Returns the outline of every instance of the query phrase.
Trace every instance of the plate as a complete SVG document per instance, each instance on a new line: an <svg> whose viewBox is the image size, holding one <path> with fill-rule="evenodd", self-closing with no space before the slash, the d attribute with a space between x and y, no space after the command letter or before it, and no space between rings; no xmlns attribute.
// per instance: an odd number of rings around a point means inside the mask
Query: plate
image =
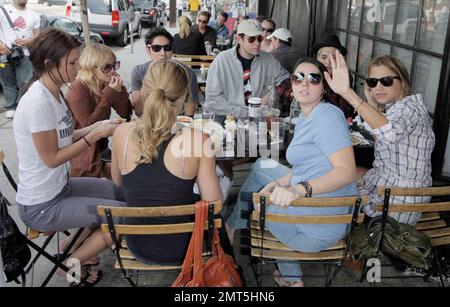
<svg viewBox="0 0 450 307"><path fill-rule="evenodd" d="M203 125L203 132L209 135L216 148L221 147L224 139L226 135L226 130L219 123L212 121L208 121L207 123Z"/></svg>
<svg viewBox="0 0 450 307"><path fill-rule="evenodd" d="M177 122L182 124L182 125L190 127L191 125L192 127L193 119L191 117L185 116L177 116Z"/></svg>

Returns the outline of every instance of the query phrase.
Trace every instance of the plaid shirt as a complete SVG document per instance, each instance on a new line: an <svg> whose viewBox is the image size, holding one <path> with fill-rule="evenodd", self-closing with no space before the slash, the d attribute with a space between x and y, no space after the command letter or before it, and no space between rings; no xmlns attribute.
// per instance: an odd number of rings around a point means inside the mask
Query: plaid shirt
<svg viewBox="0 0 450 307"><path fill-rule="evenodd" d="M376 136L375 151L375 158L372 169L366 174L359 184L361 193L369 193L371 204L382 203L382 197L376 197L376 191L378 186L417 187L428 187L432 185L431 172L431 156L435 143L435 138L431 121L421 95L413 95L386 106L386 117L389 122L383 127L376 129L372 129L365 123L366 128ZM431 199L427 197L393 197L390 202L401 203L427 203ZM420 217L420 214L403 213L391 215L402 223L415 224ZM366 213L372 216L375 214L372 208L365 207Z"/></svg>

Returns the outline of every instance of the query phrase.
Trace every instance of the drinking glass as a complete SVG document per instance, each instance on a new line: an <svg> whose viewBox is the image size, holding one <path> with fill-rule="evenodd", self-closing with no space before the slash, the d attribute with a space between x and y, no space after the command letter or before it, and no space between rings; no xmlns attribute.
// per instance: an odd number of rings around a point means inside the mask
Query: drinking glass
<svg viewBox="0 0 450 307"><path fill-rule="evenodd" d="M207 121L214 121L215 117L215 113L207 106L204 104L202 108L203 112L202 110L203 119Z"/></svg>
<svg viewBox="0 0 450 307"><path fill-rule="evenodd" d="M294 99L291 104L290 111L290 123L289 130L291 134L293 134L295 129L295 124L292 122L295 120L299 117L300 117L302 111L300 105L300 103L296 100Z"/></svg>

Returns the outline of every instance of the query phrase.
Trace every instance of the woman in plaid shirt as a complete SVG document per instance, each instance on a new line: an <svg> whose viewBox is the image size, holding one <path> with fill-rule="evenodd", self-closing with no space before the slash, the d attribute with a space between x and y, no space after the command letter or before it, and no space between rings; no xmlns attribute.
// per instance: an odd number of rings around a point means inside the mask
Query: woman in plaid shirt
<svg viewBox="0 0 450 307"><path fill-rule="evenodd" d="M431 156L435 143L435 138L432 128L431 121L421 95L412 95L409 74L405 67L398 59L388 56L382 56L375 59L369 65L365 88L365 94L367 102L359 97L350 87L347 65L342 55L337 51L335 60L330 57L333 69L333 77L326 73L326 78L332 90L340 95L351 104L365 121L365 127L376 137L375 150L375 158L372 170L361 170L359 184L360 194L370 194L370 204L365 207L365 212L370 216L376 215L372 205L382 202L382 197L377 197L377 187L384 186L409 187L428 187L432 186L431 169ZM391 214L392 217L401 222L415 225L420 217L420 213L408 213ZM427 197L395 197L390 200L399 203L427 203L431 199ZM385 106L385 114L381 113L369 105L371 101Z"/></svg>

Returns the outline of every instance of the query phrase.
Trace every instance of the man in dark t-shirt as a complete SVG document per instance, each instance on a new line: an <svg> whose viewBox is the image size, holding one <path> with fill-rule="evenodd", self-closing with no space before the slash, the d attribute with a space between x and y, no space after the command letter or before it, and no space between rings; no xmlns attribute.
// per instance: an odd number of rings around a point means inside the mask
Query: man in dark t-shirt
<svg viewBox="0 0 450 307"><path fill-rule="evenodd" d="M171 59L173 52L174 38L169 32L162 27L158 27L150 30L145 37L146 48L151 60L151 61L135 66L132 72L131 80L132 100L132 105L137 116L142 115L143 109L143 103L140 90L141 91L143 80L152 61L165 60ZM190 94L191 100L185 107L185 115L192 116L195 114L196 108L199 103L199 89L195 72L189 67L181 63L184 67L189 76L191 82L190 86L191 96Z"/></svg>

